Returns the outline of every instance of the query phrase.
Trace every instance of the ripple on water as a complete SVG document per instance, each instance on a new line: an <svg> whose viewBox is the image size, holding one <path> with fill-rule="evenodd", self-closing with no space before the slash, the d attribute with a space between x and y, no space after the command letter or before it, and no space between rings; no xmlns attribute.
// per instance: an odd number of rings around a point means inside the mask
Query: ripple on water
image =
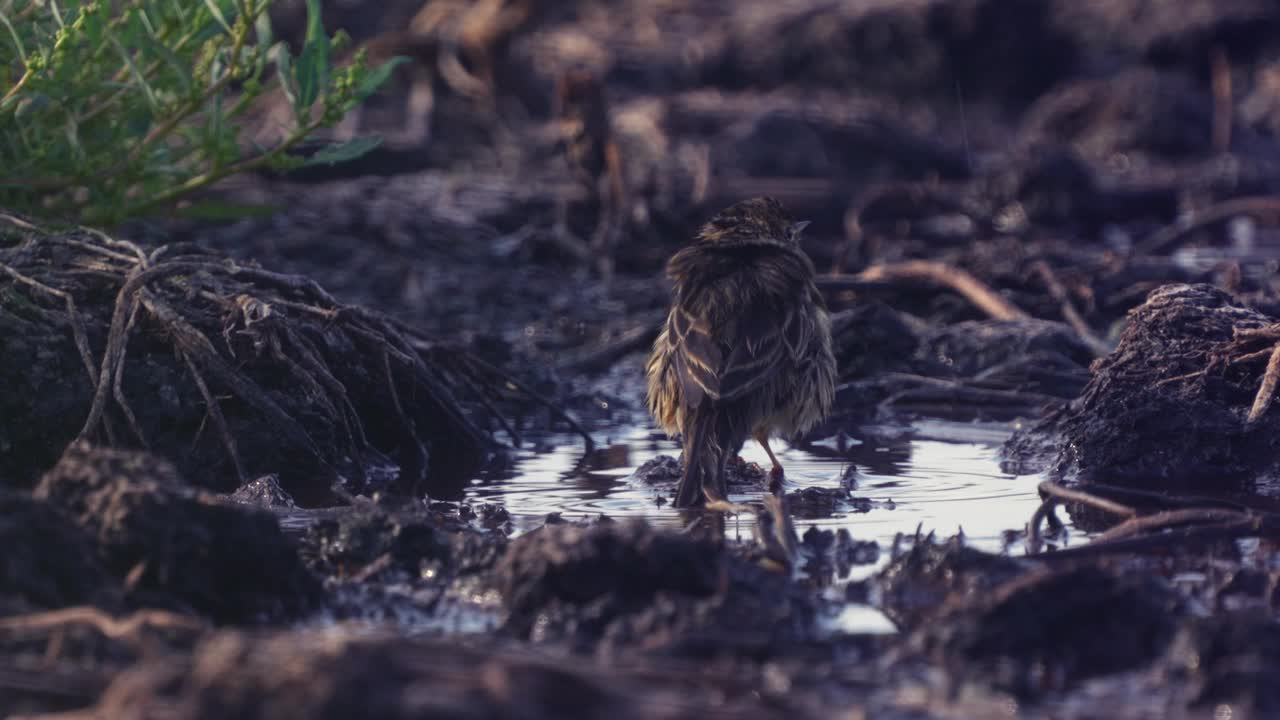
<svg viewBox="0 0 1280 720"><path fill-rule="evenodd" d="M795 522L801 535L811 526L827 529L845 528L858 540L876 540L887 549L898 533L913 534L918 527L945 537L963 529L967 542L978 548L998 552L1006 547L1005 532L1021 530L1039 502L1036 487L1043 478L1039 475L1012 476L1000 470L997 451L1012 429L1010 425L926 421L907 426L862 427L856 436L842 435L817 442L810 448L775 448L787 472L788 489L849 487L854 497L874 500L868 512L839 513L831 517ZM659 491L629 479L638 466L660 454L679 455L679 447L647 427L636 427L613 436L606 466L583 469L580 445L570 442L545 452L527 452L501 474L478 478L467 491L468 500L503 503L511 514L518 532L538 527L548 513L559 513L568 520L606 515L614 518L641 517L657 525L681 526L680 515L668 505L656 503ZM730 523L729 530L749 539L753 518L745 513ZM741 452L745 460L767 464L767 455L752 441ZM762 491L732 495L731 500L742 502L758 500Z"/></svg>

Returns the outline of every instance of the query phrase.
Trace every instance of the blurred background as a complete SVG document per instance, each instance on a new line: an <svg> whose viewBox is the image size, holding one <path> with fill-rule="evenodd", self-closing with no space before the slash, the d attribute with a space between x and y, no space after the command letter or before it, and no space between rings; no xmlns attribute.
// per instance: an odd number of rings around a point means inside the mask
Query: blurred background
<svg viewBox="0 0 1280 720"><path fill-rule="evenodd" d="M705 1L393 0L325 2L326 23L369 49L371 65L396 54L410 57L391 85L335 131L340 138L375 132L386 138L380 149L356 162L229 189L282 211L211 239L234 251L253 235L252 251L307 272L350 299L369 301L444 334L475 342L488 334L538 355L561 352L619 334L618 318L661 308L665 295L648 291L666 258L717 208L752 195L772 194L812 224L805 246L822 272L856 272L877 263L929 257L965 268L1034 315L1060 320L1060 304L1030 266L1047 260L1088 325L1101 335L1152 287L1166 280L1224 278L1244 293L1268 288L1275 260L1261 251L1277 208L1264 198L1280 179L1280 7L1266 0L1115 0ZM882 297L933 322L980 318L981 312L947 294L892 294ZM252 130L264 139L287 129L287 104L277 95L257 107ZM276 31L297 44L306 23L302 0L275 4ZM1220 212L1224 200L1252 198Z"/></svg>

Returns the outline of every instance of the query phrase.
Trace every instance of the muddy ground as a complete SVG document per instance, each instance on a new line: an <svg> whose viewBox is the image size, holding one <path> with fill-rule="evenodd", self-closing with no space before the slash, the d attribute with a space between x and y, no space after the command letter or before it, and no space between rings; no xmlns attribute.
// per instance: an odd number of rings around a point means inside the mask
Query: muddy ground
<svg viewBox="0 0 1280 720"><path fill-rule="evenodd" d="M326 2L328 18L378 57L409 56L390 88L333 134L383 133L381 148L352 165L235 179L210 197L249 215L234 222L179 215L101 233L0 218L0 715L100 717L517 717L1236 718L1280 715L1276 478L1280 417L1271 402L1280 378L1280 8L1265 0L981 0L710 2L400 0L384 4ZM1020 422L1003 459L1016 472L1045 472L1044 505L1034 517L1010 519L1010 551L996 556L923 531L885 548L844 531L795 534L790 520L849 508L848 493L796 492L739 510L757 515L755 541L734 540L721 514L690 513L681 532L600 517L513 534L505 507L463 501L469 479L508 464L512 449L582 435L584 467L602 460L611 431L643 420L641 362L668 302L662 264L715 209L756 194L772 194L812 224L805 240L831 309L841 377L836 413L807 442L869 423L933 417ZM890 635L848 633L833 618L859 603L878 607L898 629ZM679 461L661 457L636 473L669 498ZM280 98L269 96L254 112L248 135L279 132ZM280 1L276 30L297 39L305 3ZM1061 548L1059 506L1095 539ZM851 567L890 560L869 579L846 583ZM759 468L742 466L731 481L759 485Z"/></svg>

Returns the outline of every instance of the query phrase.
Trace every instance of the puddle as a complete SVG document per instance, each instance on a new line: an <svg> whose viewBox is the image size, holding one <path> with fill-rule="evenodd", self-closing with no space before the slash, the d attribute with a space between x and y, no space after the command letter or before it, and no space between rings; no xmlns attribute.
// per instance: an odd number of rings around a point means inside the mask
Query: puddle
<svg viewBox="0 0 1280 720"><path fill-rule="evenodd" d="M821 519L796 519L799 534L812 526L828 529L846 528L856 540L875 540L887 551L898 533L913 534L919 526L944 538L962 530L968 544L997 553L1007 548L1006 531L1020 530L1040 502L1036 491L1041 475L1013 476L1000 471L997 451L1013 429L1012 425L925 421L906 426L872 426L859 429L856 435L818 440L810 450L790 446L778 454L787 472L788 489L849 487L854 497L873 500L870 511L844 513ZM614 518L641 517L656 525L683 526L678 511L655 502L660 492L629 478L640 465L660 454L679 456L679 446L644 426L626 432L610 440L607 468L581 469L581 443L560 446L547 452L527 452L501 474L476 479L466 493L469 501L502 503L511 514L516 533L539 527L550 512L571 520L607 515ZM745 513L730 520L728 529L749 540L754 519ZM752 441L740 453L744 459L767 465L767 455ZM759 501L763 488L756 492L731 495L736 502ZM1009 551L1023 552L1020 540ZM1068 523L1069 537L1080 537Z"/></svg>

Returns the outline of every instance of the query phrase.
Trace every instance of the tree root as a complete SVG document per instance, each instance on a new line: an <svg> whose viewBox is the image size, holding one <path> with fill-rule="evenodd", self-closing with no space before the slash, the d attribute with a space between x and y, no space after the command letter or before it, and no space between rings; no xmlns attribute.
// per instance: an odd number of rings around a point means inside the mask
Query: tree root
<svg viewBox="0 0 1280 720"><path fill-rule="evenodd" d="M1143 257L1169 250L1194 232L1214 223L1225 221L1240 215L1263 215L1275 218L1280 216L1280 198L1267 196L1233 198L1216 205L1198 211L1190 221L1175 223L1159 230L1137 243L1134 247L1132 253L1134 257Z"/></svg>
<svg viewBox="0 0 1280 720"><path fill-rule="evenodd" d="M341 477L354 473L364 482L365 459L398 451L407 492L420 492L428 460L469 454L477 458L497 443L488 427L499 426L518 443L520 434L504 415L503 405L517 397L542 405L587 439L589 435L562 410L503 373L458 350L440 348L399 323L371 311L341 304L313 280L242 264L186 247L171 246L147 252L133 243L85 229L67 234L43 230L22 219L0 215L19 230L19 243L0 247L0 282L35 291L36 301L23 300L16 311L0 306L0 316L11 326L70 327L72 342L90 380L89 408L76 438L119 444L112 417L123 420L135 442L163 453L172 449L171 427L210 423L239 482L262 471L245 452L245 432L254 433L261 448L264 430L323 471ZM204 417L158 419L130 405L130 387L138 382L166 382L167 374L145 381L125 369L141 361L189 380L191 397L203 401ZM172 358L156 352L156 341L171 347ZM97 356L92 346L94 339L104 344ZM62 303L58 310L41 297Z"/></svg>
<svg viewBox="0 0 1280 720"><path fill-rule="evenodd" d="M1107 492L1118 491L1133 498L1151 502L1164 502L1177 508L1139 516L1136 509L1082 489L1065 487L1047 480L1038 487L1046 499L1033 515L1028 525L1028 551L1038 559L1063 560L1128 552L1173 549L1183 542L1256 537L1280 537L1280 514L1236 507L1185 506L1192 502L1207 502L1201 498L1184 498L1100 486L1096 488ZM1087 545L1042 553L1043 539L1040 524L1053 516L1054 507L1065 501L1081 503L1125 519L1096 537Z"/></svg>
<svg viewBox="0 0 1280 720"><path fill-rule="evenodd" d="M1097 335L1080 314L1071 300L1067 288L1063 285L1050 265L1042 259L1031 264L1032 271L1038 275L1044 283L1050 294L1060 305L1063 318L1074 329L1097 357L1103 357L1111 352L1111 346Z"/></svg>
<svg viewBox="0 0 1280 720"><path fill-rule="evenodd" d="M949 288L966 299L993 319L1002 320L1015 320L1028 319L1029 315L965 270L939 262L920 260L910 260L904 262L872 266L855 275L826 275L817 277L818 288L826 290L859 290L899 281L926 281Z"/></svg>
<svg viewBox="0 0 1280 720"><path fill-rule="evenodd" d="M1209 354L1208 360L1202 368L1186 373L1163 379L1155 383L1156 387L1194 380L1201 380L1224 369L1257 361L1264 358L1268 359L1261 378L1259 386L1245 421L1248 426L1257 423L1272 406L1280 379L1280 323L1258 328L1236 328L1231 342ZM1257 349L1258 342L1266 343L1265 347Z"/></svg>

